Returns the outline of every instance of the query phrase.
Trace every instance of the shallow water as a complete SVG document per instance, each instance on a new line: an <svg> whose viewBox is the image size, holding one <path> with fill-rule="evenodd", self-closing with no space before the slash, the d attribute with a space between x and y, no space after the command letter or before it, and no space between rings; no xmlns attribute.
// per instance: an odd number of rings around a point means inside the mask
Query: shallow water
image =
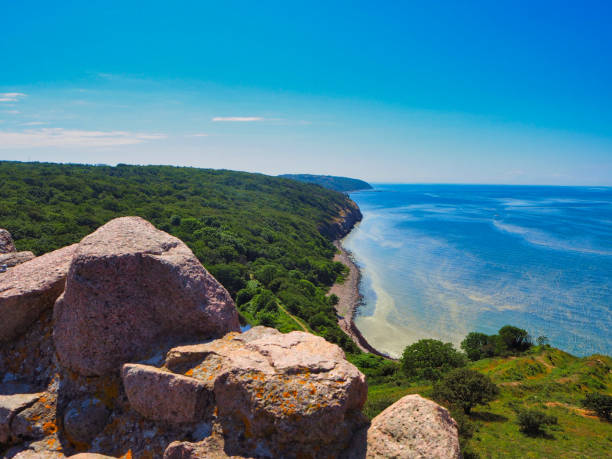
<svg viewBox="0 0 612 459"><path fill-rule="evenodd" d="M434 338L458 344L469 331L494 333L503 325L512 324L528 330L533 337L546 335L553 345L577 355L597 353L612 354L612 188L449 185L378 185L375 190L352 193L365 218L344 241L344 246L352 252L363 273L361 288L365 303L359 310L355 322L368 341L379 350L398 356L406 345L422 338Z"/></svg>

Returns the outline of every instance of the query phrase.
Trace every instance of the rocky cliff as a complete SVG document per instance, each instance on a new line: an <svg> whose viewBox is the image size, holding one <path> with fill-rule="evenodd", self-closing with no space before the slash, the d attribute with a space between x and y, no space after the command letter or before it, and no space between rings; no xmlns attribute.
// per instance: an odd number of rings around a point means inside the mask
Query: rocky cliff
<svg viewBox="0 0 612 459"><path fill-rule="evenodd" d="M76 244L16 265L0 275L0 452L7 458L119 457L144 458L287 457L459 457L457 427L446 410L422 398L407 397L380 414L370 426L360 411L368 394L364 375L346 360L341 348L307 332L283 333L261 326L240 333L236 308L228 292L212 277L180 240L164 233L138 217L114 219Z"/></svg>
<svg viewBox="0 0 612 459"><path fill-rule="evenodd" d="M337 209L337 216L330 222L325 224L319 228L320 233L333 240L341 239L347 235L358 222L362 220L363 216L357 204L347 197L345 203Z"/></svg>

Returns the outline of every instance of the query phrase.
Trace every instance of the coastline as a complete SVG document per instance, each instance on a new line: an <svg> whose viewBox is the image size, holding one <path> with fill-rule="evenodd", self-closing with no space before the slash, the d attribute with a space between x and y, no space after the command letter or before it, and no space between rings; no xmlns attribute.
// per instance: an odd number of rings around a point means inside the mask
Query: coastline
<svg viewBox="0 0 612 459"><path fill-rule="evenodd" d="M339 326L353 341L362 351L370 353L386 358L393 359L390 356L379 351L369 344L354 322L354 316L363 299L359 289L361 277L361 271L354 261L351 253L342 246L342 239L337 239L333 241L335 247L340 251L334 255L334 261L341 262L349 268L349 273L342 284L336 282L329 290L328 295L335 294L339 297L339 301L335 308Z"/></svg>

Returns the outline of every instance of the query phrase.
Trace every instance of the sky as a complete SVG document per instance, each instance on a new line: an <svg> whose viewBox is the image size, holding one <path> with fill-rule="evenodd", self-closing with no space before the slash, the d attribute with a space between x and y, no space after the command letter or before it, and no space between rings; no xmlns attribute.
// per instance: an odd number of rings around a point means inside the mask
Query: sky
<svg viewBox="0 0 612 459"><path fill-rule="evenodd" d="M252 171L275 175L283 173L316 173L349 176L376 182L397 182L612 185L612 5L609 1L552 1L318 2L96 1L0 1L0 160L97 163L164 164Z"/></svg>

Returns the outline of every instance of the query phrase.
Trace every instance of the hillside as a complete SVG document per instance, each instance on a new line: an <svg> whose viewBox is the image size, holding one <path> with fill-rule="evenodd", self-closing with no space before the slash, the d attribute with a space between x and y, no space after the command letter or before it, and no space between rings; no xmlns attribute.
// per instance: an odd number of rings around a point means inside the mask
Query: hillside
<svg viewBox="0 0 612 459"><path fill-rule="evenodd" d="M0 162L0 226L12 232L18 250L30 250L39 255L79 241L97 228L115 217L132 215L144 217L157 227L185 241L200 261L229 290L239 306L243 323L264 324L285 331L308 329L351 351L355 346L337 325L333 306L324 293L345 268L331 260L336 250L330 239L342 236L352 226L343 224L361 218L357 206L343 194L316 186L264 175L229 171L161 166L98 166L34 163Z"/></svg>
<svg viewBox="0 0 612 459"><path fill-rule="evenodd" d="M500 389L500 396L488 406L475 408L469 416L454 413L455 418L468 427L462 431L474 431L469 435L464 435L464 452L470 452L470 457L493 458L521 457L542 458L573 458L577 457L600 458L608 457L612 446L612 424L599 419L580 405L586 394L594 391L612 394L612 358L601 355L578 358L549 346L537 346L522 356L490 358L471 363L469 367L489 376ZM429 383L373 382L371 377L365 411L368 416L373 417L389 405L407 394L418 393L427 397L432 397L432 387ZM550 428L549 435L531 436L521 433L516 422L517 410L523 408L538 408L558 418L558 425Z"/></svg>
<svg viewBox="0 0 612 459"><path fill-rule="evenodd" d="M332 190L343 192L371 189L374 187L362 180L352 178L322 175L300 174L284 174L279 176L280 177L294 180L306 183L313 183Z"/></svg>

